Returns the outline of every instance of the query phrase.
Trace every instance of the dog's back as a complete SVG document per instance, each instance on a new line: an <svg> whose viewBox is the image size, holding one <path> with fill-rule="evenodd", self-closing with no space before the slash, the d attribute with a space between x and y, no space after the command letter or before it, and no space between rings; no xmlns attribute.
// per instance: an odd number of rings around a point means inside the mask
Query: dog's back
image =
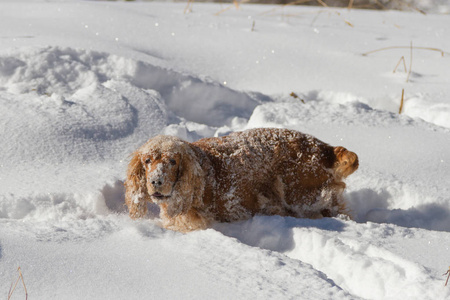
<svg viewBox="0 0 450 300"><path fill-rule="evenodd" d="M309 135L288 129L260 128L235 133L219 138L206 138L193 143L193 145L200 148L209 159L214 170L214 180L207 180L215 186L208 189L213 192L205 195L205 200L218 221L229 221L245 219L255 214L274 214L287 216L306 217L334 216L340 213L345 213L345 206L342 201L341 194L345 186L341 180L354 172L358 166L358 160L356 155L342 147L333 147Z"/></svg>

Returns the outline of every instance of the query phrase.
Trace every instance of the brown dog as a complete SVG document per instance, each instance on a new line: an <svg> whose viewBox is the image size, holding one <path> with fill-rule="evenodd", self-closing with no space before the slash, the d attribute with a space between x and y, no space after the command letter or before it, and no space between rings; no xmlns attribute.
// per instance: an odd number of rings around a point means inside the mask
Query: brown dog
<svg viewBox="0 0 450 300"><path fill-rule="evenodd" d="M358 168L358 156L342 147L332 147L311 136L293 130L260 128L234 133L220 138L205 138L191 144L173 136L157 136L151 139L134 153L127 172L126 189L126 202L131 218L141 218L147 213L147 202L153 202L159 205L164 228L185 232L209 227L213 222L227 222L247 219L256 214L315 218L336 216L340 214L347 214L342 195L345 185L342 180Z"/></svg>

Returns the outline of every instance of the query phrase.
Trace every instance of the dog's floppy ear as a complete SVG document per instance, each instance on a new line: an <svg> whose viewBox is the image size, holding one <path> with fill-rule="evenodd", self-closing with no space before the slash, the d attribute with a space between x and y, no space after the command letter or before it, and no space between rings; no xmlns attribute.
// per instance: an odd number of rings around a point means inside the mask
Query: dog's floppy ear
<svg viewBox="0 0 450 300"><path fill-rule="evenodd" d="M183 141L181 152L181 162L180 162L178 179L174 187L174 192L177 199L176 204L169 205L167 212L169 216L173 217L182 213L186 213L193 206L197 207L202 206L205 186L205 177L204 172L200 164L200 161L192 147L194 147L189 143Z"/></svg>
<svg viewBox="0 0 450 300"><path fill-rule="evenodd" d="M146 215L147 211L147 201L151 201L147 191L145 170L143 165L138 151L132 154L132 158L128 166L127 174L127 178L125 182L126 193L125 194L125 202L128 207L130 217L134 219L142 217Z"/></svg>
<svg viewBox="0 0 450 300"><path fill-rule="evenodd" d="M353 152L347 150L346 148L338 146L334 148L334 152L336 157L335 165L336 175L340 177L341 178L345 178L351 174L355 171L356 171L359 165L358 156Z"/></svg>

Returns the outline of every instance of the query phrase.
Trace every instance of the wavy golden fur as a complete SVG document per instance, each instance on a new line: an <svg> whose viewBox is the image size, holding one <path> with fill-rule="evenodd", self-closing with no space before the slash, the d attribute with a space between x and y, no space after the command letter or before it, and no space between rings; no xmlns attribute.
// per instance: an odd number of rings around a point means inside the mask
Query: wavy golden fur
<svg viewBox="0 0 450 300"><path fill-rule="evenodd" d="M147 214L147 201L159 204L161 218L165 228L185 232L209 227L214 222L227 222L247 219L256 214L315 218L336 216L347 212L342 196L345 185L343 179L353 173L358 167L358 156L342 147L333 147L311 136L293 130L260 128L234 133L220 138L205 138L191 144L173 136L157 136L151 139L135 152L129 164L126 183L126 204L131 218L141 218Z"/></svg>

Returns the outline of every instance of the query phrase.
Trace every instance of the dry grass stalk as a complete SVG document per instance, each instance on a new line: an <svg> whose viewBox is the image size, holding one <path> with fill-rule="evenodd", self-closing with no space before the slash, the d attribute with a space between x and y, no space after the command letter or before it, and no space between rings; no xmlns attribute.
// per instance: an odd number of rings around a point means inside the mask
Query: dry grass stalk
<svg viewBox="0 0 450 300"><path fill-rule="evenodd" d="M329 7L326 3L321 0L317 0L317 2L321 5L325 7Z"/></svg>
<svg viewBox="0 0 450 300"><path fill-rule="evenodd" d="M450 55L450 53L442 50L442 49L427 47L414 47L412 42L411 40L410 46L396 46L386 47L370 51L362 54L364 56L366 56L373 53L387 50L398 49L403 49L407 48L410 49L410 61L408 73L406 80L406 82L408 82L412 72L413 52L414 49L419 50L424 50L435 51L440 52L442 57L444 57L444 55ZM394 70L394 74L398 66L398 63L395 69ZM402 57L403 59L404 61L404 57Z"/></svg>
<svg viewBox="0 0 450 300"><path fill-rule="evenodd" d="M296 0L286 4L280 5L267 11L260 14L258 15L268 15L275 16L278 14L270 14L278 10L288 6L306 4L304 3L312 2L316 2L322 6L327 8L331 8L323 1L325 0ZM350 22L346 20L336 11L331 11L333 12L337 15L341 17L345 23L351 27L355 26ZM311 14L308 11L307 13L295 14L282 14L282 16L295 17L299 15ZM318 17L319 13L325 12L321 9L317 14L316 16L311 23L311 27L312 26ZM353 8L353 0L349 0L349 8Z"/></svg>
<svg viewBox="0 0 450 300"><path fill-rule="evenodd" d="M193 4L195 0L188 0L187 4L184 10L184 14L191 12L192 12L192 10Z"/></svg>
<svg viewBox="0 0 450 300"><path fill-rule="evenodd" d="M349 26L353 28L354 26L352 23L344 19L344 22Z"/></svg>
<svg viewBox="0 0 450 300"><path fill-rule="evenodd" d="M450 55L450 52L447 52L441 49L429 47L412 47L411 45L409 46L396 46L386 47L370 51L366 52L361 55L366 56L373 53L387 50L398 49L410 49L423 50L436 51L441 53L441 56L448 55Z"/></svg>
<svg viewBox="0 0 450 300"><path fill-rule="evenodd" d="M411 40L410 49L410 64L407 77L406 82L409 82L409 80L412 70L413 53L413 47L412 42Z"/></svg>
<svg viewBox="0 0 450 300"><path fill-rule="evenodd" d="M261 15L263 15L268 14L272 12L283 8L287 6L297 5L302 4L313 1L315 0L297 0L295 1L289 2L289 3L278 6L271 9L267 11L260 14Z"/></svg>
<svg viewBox="0 0 450 300"><path fill-rule="evenodd" d="M291 5L295 5L291 3L304 3L314 1L316 0L300 0L298 1L297 1L282 5L283 6L278 6L274 8L264 12L263 12L257 15L262 16L267 16L271 17L275 16L288 17L293 17L291 18L299 17L307 15L315 15L310 25L311 27L320 14L326 12L326 11L322 9L315 11L309 11L298 13L283 13L285 12L280 13L276 13L276 11L285 7L286 6Z"/></svg>
<svg viewBox="0 0 450 300"><path fill-rule="evenodd" d="M377 0L375 0L376 5L378 5L381 10L388 10L390 9L386 7L381 1Z"/></svg>
<svg viewBox="0 0 450 300"><path fill-rule="evenodd" d="M240 9L240 4L246 3L250 1L251 0L241 0L239 3L237 0L233 0L233 4L225 8L214 14L215 15L217 16L229 10L234 7L238 10Z"/></svg>
<svg viewBox="0 0 450 300"><path fill-rule="evenodd" d="M394 0L394 2L396 2L400 4L400 6L405 6L411 9L415 10L420 13L424 15L427 15L425 14L427 13L413 5L412 4L402 0Z"/></svg>
<svg viewBox="0 0 450 300"><path fill-rule="evenodd" d="M277 10L282 9L285 7L295 5L299 5L304 4L310 2L316 2L322 6L328 8L330 7L322 0L296 0L285 4L279 5L278 6L269 10L260 14L260 15L264 15L269 14Z"/></svg>
<svg viewBox="0 0 450 300"><path fill-rule="evenodd" d="M447 286L450 276L450 266L446 273L443 274L443 276L446 276L447 274L447 278L444 286Z"/></svg>
<svg viewBox="0 0 450 300"><path fill-rule="evenodd" d="M354 0L353 2L353 0L349 0L348 7L346 8L351 9L352 9L353 5Z"/></svg>
<svg viewBox="0 0 450 300"><path fill-rule="evenodd" d="M295 0L288 3L280 5L277 5L277 7L273 8L266 12L260 13L263 15L268 14L279 9L287 6L298 5L304 4L310 2L316 2L320 5L324 7L331 7L325 3L325 0ZM354 5L354 0L349 0L347 7L349 9L357 8L358 9L374 9L389 10L382 2L378 0L374 0L374 4ZM234 6L238 9L240 8L239 5L243 3L250 2L250 0L241 0L239 3L237 0L233 0L233 5L225 8L215 14L218 15L230 9ZM411 4L406 2L403 0L392 0L398 2L400 6L406 6L423 14L427 14L424 11L419 9ZM188 4L185 10L189 12L189 6L196 0L188 0ZM345 22L352 27L354 26L350 22L346 21Z"/></svg>
<svg viewBox="0 0 450 300"><path fill-rule="evenodd" d="M22 273L20 268L19 266L17 272L18 270L19 274L18 277L15 283L11 285L10 289L8 293L8 298L6 299L10 300L18 284L20 279L22 282L25 293L25 299L28 299L28 294L27 290Z"/></svg>
<svg viewBox="0 0 450 300"><path fill-rule="evenodd" d="M229 6L225 8L214 14L214 15L218 16L224 12L227 11L233 7L234 6Z"/></svg>
<svg viewBox="0 0 450 300"><path fill-rule="evenodd" d="M353 28L355 26L350 22L348 21L343 17L341 15L338 11L328 11L330 13L333 13L339 17L349 26ZM319 10L316 15L311 22L310 26L313 26L316 21L321 13L326 12L328 12L323 10Z"/></svg>
<svg viewBox="0 0 450 300"><path fill-rule="evenodd" d="M294 99L298 99L303 103L305 103L305 100L299 97L296 93L292 92L291 92L290 96L294 98Z"/></svg>
<svg viewBox="0 0 450 300"><path fill-rule="evenodd" d="M406 64L404 56L402 56L398 62L395 68L394 68L393 72L394 74L397 70L401 62L403 62L404 70L405 74L407 71Z"/></svg>
<svg viewBox="0 0 450 300"><path fill-rule="evenodd" d="M310 24L311 28L312 27L318 18L320 14L324 12L325 11L321 10L319 11L318 11L316 15L314 17Z"/></svg>
<svg viewBox="0 0 450 300"><path fill-rule="evenodd" d="M404 89L402 89L402 93L400 105L399 112L400 115L402 112L404 101Z"/></svg>

